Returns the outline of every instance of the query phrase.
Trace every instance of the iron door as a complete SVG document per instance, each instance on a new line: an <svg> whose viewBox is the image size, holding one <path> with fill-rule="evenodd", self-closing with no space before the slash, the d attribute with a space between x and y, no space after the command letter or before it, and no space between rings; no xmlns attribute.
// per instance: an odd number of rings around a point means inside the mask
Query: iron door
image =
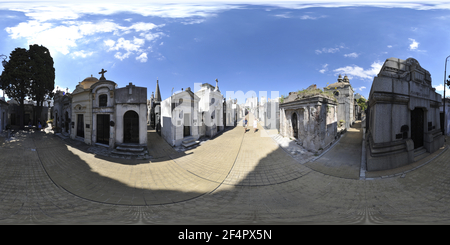
<svg viewBox="0 0 450 245"><path fill-rule="evenodd" d="M413 140L414 144L414 149L416 149L423 146L424 134L424 114L423 109L419 108L417 108L412 111L411 112L411 139Z"/></svg>
<svg viewBox="0 0 450 245"><path fill-rule="evenodd" d="M293 133L293 137L296 138L298 138L298 131L297 114L295 113L293 113L292 118Z"/></svg>
<svg viewBox="0 0 450 245"><path fill-rule="evenodd" d="M133 111L127 111L124 116L124 143L139 143L139 117L137 113Z"/></svg>
<svg viewBox="0 0 450 245"><path fill-rule="evenodd" d="M85 138L84 137L84 119L83 114L78 114L77 117L77 136Z"/></svg>
<svg viewBox="0 0 450 245"><path fill-rule="evenodd" d="M98 114L97 117L97 143L107 144L108 146L109 142L110 126L109 127L110 115L108 114Z"/></svg>

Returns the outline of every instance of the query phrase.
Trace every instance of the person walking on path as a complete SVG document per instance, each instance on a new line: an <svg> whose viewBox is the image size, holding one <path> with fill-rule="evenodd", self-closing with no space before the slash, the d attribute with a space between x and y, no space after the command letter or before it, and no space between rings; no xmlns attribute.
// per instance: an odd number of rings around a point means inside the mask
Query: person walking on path
<svg viewBox="0 0 450 245"><path fill-rule="evenodd" d="M255 118L253 122L254 132L255 133L257 129L257 119Z"/></svg>
<svg viewBox="0 0 450 245"><path fill-rule="evenodd" d="M246 133L247 129L247 118L244 118L243 124L245 131L244 133Z"/></svg>

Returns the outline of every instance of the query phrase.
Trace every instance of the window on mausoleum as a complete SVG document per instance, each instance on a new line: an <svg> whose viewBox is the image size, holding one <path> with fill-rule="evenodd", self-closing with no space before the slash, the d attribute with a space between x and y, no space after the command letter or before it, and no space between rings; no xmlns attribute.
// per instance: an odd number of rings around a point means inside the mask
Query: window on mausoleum
<svg viewBox="0 0 450 245"><path fill-rule="evenodd" d="M99 97L99 106L102 107L106 107L107 105L107 95L105 94L101 95Z"/></svg>

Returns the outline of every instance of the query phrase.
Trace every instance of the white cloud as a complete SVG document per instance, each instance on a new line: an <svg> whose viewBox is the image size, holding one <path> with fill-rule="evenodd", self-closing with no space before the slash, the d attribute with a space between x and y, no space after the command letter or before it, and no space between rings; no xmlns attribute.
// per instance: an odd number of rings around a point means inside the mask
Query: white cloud
<svg viewBox="0 0 450 245"><path fill-rule="evenodd" d="M340 51L340 48L344 48L342 47L344 46L340 46L339 48L323 48L320 50L315 50L316 54L327 53L334 53Z"/></svg>
<svg viewBox="0 0 450 245"><path fill-rule="evenodd" d="M323 15L317 17L308 15L303 15L299 17L301 18L299 19L305 20L309 20L307 19L311 20L315 20L320 18L324 18L327 16Z"/></svg>
<svg viewBox="0 0 450 245"><path fill-rule="evenodd" d="M152 41L166 35L162 32L157 32L155 33L142 33L138 36L144 37L147 41Z"/></svg>
<svg viewBox="0 0 450 245"><path fill-rule="evenodd" d="M140 56L136 57L136 61L137 60L141 62L146 62L147 60L147 53L142 53Z"/></svg>
<svg viewBox="0 0 450 245"><path fill-rule="evenodd" d="M323 65L321 70L318 71L323 74L328 70L327 66L328 68L328 64L325 64Z"/></svg>
<svg viewBox="0 0 450 245"><path fill-rule="evenodd" d="M346 57L356 58L360 55L354 52L352 53L343 55Z"/></svg>
<svg viewBox="0 0 450 245"><path fill-rule="evenodd" d="M85 57L90 56L95 52L90 51L92 52L87 52L83 50L79 51L72 52L73 57L78 57L87 58Z"/></svg>
<svg viewBox="0 0 450 245"><path fill-rule="evenodd" d="M124 54L121 53L123 52L118 52L113 56L116 58L122 61L123 59L128 58L131 53L132 52L128 52Z"/></svg>
<svg viewBox="0 0 450 245"><path fill-rule="evenodd" d="M386 46L389 48L390 48L394 47L391 45Z"/></svg>
<svg viewBox="0 0 450 245"><path fill-rule="evenodd" d="M158 26L152 23L148 23L140 22L138 23L136 23L129 27L128 29L134 29L134 30L139 32L140 31L148 31L158 27ZM161 25L161 27L163 26L165 25Z"/></svg>
<svg viewBox="0 0 450 245"><path fill-rule="evenodd" d="M409 49L411 50L415 50L417 49L419 44L415 39L409 38L409 39L411 42L410 46L409 44Z"/></svg>
<svg viewBox="0 0 450 245"><path fill-rule="evenodd" d="M370 69L366 70L356 65L349 66L338 68L334 70L335 74L347 74L350 79L356 77L354 78L365 79L371 79L378 74L383 64L382 62L373 62Z"/></svg>
<svg viewBox="0 0 450 245"><path fill-rule="evenodd" d="M288 12L286 13L278 14L274 15L275 17L284 18L291 18L290 12Z"/></svg>
<svg viewBox="0 0 450 245"><path fill-rule="evenodd" d="M434 87L436 90L437 91L444 91L444 87L442 84Z"/></svg>
<svg viewBox="0 0 450 245"><path fill-rule="evenodd" d="M361 86L361 87L355 89L361 91L367 88L365 86Z"/></svg>
<svg viewBox="0 0 450 245"><path fill-rule="evenodd" d="M108 38L102 43L106 45L108 51L122 49L126 50L125 54L119 54L115 55L121 59L129 56L131 51L136 51L142 47L146 40L153 40L165 36L163 32L151 33L149 32L165 25L157 25L153 23L140 22L134 23L129 26L123 26L115 23L111 20L103 20L95 22L88 21L68 20L58 22L52 21L52 23L40 22L41 18L38 20L32 20L20 23L17 26L4 28L12 39L24 38L28 44L37 44L46 46L53 54L55 51L65 55L70 54L73 48L83 49L78 45L83 45L93 41L102 40L96 34L122 35L128 33L134 32L143 38L135 38L131 40L120 39L115 42L112 38ZM82 53L78 50L77 53L72 53L72 57L86 57L89 53Z"/></svg>
<svg viewBox="0 0 450 245"><path fill-rule="evenodd" d="M194 24L198 24L203 22L207 20L205 19L195 19L197 20L193 20L183 21L182 24L187 25Z"/></svg>
<svg viewBox="0 0 450 245"><path fill-rule="evenodd" d="M143 52L143 47L145 43L145 40L140 38L134 37L133 40L127 40L124 38L120 38L116 41L109 39L104 41L104 43L108 48L107 52L112 51L120 51L115 53L114 57L120 60L126 59L127 58L132 54L136 52ZM145 52L140 56L136 58L142 62L145 62L147 57ZM119 50L123 50L127 52L124 53ZM145 55L145 61L142 61L144 58Z"/></svg>

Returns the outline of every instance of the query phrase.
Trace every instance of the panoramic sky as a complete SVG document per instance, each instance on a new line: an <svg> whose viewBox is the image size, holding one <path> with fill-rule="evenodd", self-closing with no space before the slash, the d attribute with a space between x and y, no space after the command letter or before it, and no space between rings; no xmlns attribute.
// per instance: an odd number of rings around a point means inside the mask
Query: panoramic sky
<svg viewBox="0 0 450 245"><path fill-rule="evenodd" d="M385 60L391 57L405 59L412 57L418 60L421 66L431 73L432 83L438 93L443 93L445 61L450 52L450 4L443 1L370 1L245 1L232 0L210 1L174 1L170 2L129 0L125 1L19 1L0 0L0 54L8 56L17 47L28 49L31 44L43 45L49 49L53 58L56 75L55 84L63 90L73 91L79 82L92 75L99 78L101 69L107 70L105 77L123 87L130 83L148 88L148 99L155 90L157 78L163 99L170 97L171 93L189 87L196 92L200 83L215 84L216 78L222 93L242 91L247 96L258 96L266 94L270 97L304 89L313 84L320 88L336 82L339 74L347 75L355 92L368 98L372 82ZM237 96L240 104L244 102L242 97Z"/></svg>

